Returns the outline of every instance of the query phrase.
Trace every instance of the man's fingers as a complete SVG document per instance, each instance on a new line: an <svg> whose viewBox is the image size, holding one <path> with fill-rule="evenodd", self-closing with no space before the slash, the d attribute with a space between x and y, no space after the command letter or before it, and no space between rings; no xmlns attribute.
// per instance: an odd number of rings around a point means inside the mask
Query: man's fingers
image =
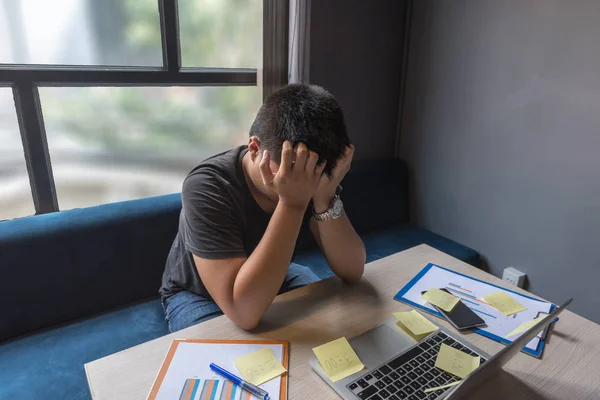
<svg viewBox="0 0 600 400"><path fill-rule="evenodd" d="M325 168L327 164L327 162L326 161L322 161L320 164L319 163L315 169L315 173L317 176L321 176L322 175Z"/></svg>
<svg viewBox="0 0 600 400"><path fill-rule="evenodd" d="M262 158L259 164L260 171L263 182L267 187L272 187L274 177L270 168L270 155L268 151L264 149Z"/></svg>
<svg viewBox="0 0 600 400"><path fill-rule="evenodd" d="M308 157L309 152L308 149L304 143L298 143L295 150L296 154L294 165L294 170L304 171Z"/></svg>
<svg viewBox="0 0 600 400"><path fill-rule="evenodd" d="M354 153L354 146L352 145L347 146L341 159L338 160L335 170L335 175L339 177L344 175L350 170L353 157Z"/></svg>
<svg viewBox="0 0 600 400"><path fill-rule="evenodd" d="M350 145L346 147L345 152L345 156L348 157L353 155L355 147L353 146L355 145L350 144Z"/></svg>
<svg viewBox="0 0 600 400"><path fill-rule="evenodd" d="M347 169L349 169L352 161L355 149L354 145L350 145L346 147L343 158L347 165Z"/></svg>
<svg viewBox="0 0 600 400"><path fill-rule="evenodd" d="M285 174L292 170L292 166L294 161L294 150L290 141L286 141L283 143L281 156L280 169L284 175Z"/></svg>
<svg viewBox="0 0 600 400"><path fill-rule="evenodd" d="M355 152L355 148L354 145L350 145L347 147L346 154L346 158L349 159L349 164L350 164L353 158L354 152Z"/></svg>
<svg viewBox="0 0 600 400"><path fill-rule="evenodd" d="M308 158L306 162L305 170L309 172L313 172L315 170L318 160L318 154L312 151L309 151Z"/></svg>

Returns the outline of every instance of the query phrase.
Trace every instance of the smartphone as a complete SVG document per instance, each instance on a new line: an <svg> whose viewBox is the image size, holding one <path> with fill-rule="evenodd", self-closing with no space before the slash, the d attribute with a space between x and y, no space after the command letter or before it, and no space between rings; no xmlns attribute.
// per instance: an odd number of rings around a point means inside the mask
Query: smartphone
<svg viewBox="0 0 600 400"><path fill-rule="evenodd" d="M448 320L456 329L461 330L478 327L485 325L485 321L460 300L451 312L447 312L432 304L432 306ZM439 289L445 292L451 294L447 289Z"/></svg>

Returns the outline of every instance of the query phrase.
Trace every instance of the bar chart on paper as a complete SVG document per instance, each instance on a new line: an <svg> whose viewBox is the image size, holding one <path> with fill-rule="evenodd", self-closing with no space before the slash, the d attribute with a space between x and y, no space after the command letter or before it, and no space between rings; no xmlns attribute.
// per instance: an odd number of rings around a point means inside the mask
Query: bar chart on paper
<svg viewBox="0 0 600 400"><path fill-rule="evenodd" d="M258 399L228 379L223 378L209 367L213 363L241 378L243 373L236 367L235 360L268 348L276 360L281 363L285 372L287 368L289 359L289 344L283 341L263 340L216 340L194 339L174 339L171 345L148 396L148 400L252 400ZM283 373L268 380L258 386L267 392L271 400L287 400L287 373Z"/></svg>
<svg viewBox="0 0 600 400"><path fill-rule="evenodd" d="M518 335L507 337L509 333L524 322L532 320L540 315L549 313L553 307L551 303L540 301L458 273L430 263L394 297L398 300L406 302L440 317L442 316L427 302L421 298L421 293L432 288L444 288L457 297L467 306L479 315L487 325L474 331L500 341L509 342L519 337ZM482 297L499 291L503 290L521 304L525 306L526 310L506 316L485 301ZM541 351L539 347L541 338L541 333L529 342L526 347L532 355L539 356Z"/></svg>
<svg viewBox="0 0 600 400"><path fill-rule="evenodd" d="M178 400L252 400L252 395L248 392L244 391L237 385L230 381L225 380L205 379L187 379L180 396Z"/></svg>

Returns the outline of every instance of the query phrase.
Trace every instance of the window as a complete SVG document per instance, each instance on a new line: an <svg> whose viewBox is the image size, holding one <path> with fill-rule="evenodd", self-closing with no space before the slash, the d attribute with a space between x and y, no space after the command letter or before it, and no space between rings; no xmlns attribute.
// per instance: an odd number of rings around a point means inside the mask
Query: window
<svg viewBox="0 0 600 400"><path fill-rule="evenodd" d="M19 130L14 104L13 96L11 88L0 87L0 220L31 215L35 213L31 192Z"/></svg>
<svg viewBox="0 0 600 400"><path fill-rule="evenodd" d="M154 0L122 0L117 1L77 0L13 0L0 2L0 63L29 64L80 65L137 66L162 66L161 37L158 2Z"/></svg>
<svg viewBox="0 0 600 400"><path fill-rule="evenodd" d="M187 67L262 68L262 21L263 17L262 0L246 0L242 1L228 0L179 0L179 7L180 15L179 19L180 29L182 66ZM206 47L208 51L199 51L199 47Z"/></svg>
<svg viewBox="0 0 600 400"><path fill-rule="evenodd" d="M287 12L278 0L13 0L0 2L0 220L73 208L176 192L180 191L183 179L192 167L206 157L246 142L251 124L262 102L263 60L273 60L263 55L263 44L275 30L263 27L288 25ZM270 44L265 50L282 54L287 50ZM282 69L282 63L270 68Z"/></svg>
<svg viewBox="0 0 600 400"><path fill-rule="evenodd" d="M247 142L249 128L261 103L261 94L257 87L73 87L67 88L41 87L40 96L57 195L61 209L90 206L129 199L179 192L184 178L194 165L205 158Z"/></svg>

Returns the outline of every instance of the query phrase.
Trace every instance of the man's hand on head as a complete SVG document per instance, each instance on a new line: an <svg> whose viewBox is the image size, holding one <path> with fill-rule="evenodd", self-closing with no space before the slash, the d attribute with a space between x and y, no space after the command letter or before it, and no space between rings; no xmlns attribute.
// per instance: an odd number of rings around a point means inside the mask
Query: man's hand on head
<svg viewBox="0 0 600 400"><path fill-rule="evenodd" d="M343 155L337 162L333 170L331 178L327 174L323 174L320 179L317 188L313 197L313 202L316 213L323 213L329 208L330 204L336 193L337 188L349 170L350 168L354 153L354 146L351 145L346 147Z"/></svg>
<svg viewBox="0 0 600 400"><path fill-rule="evenodd" d="M260 170L262 179L265 186L276 192L279 197L279 202L284 205L296 209L304 211L315 192L320 181L321 176L325 167L325 163L318 164L318 155L307 148L305 144L299 142L294 150L290 141L284 141L282 149L280 167L275 175L270 169L270 153L264 150L260 164Z"/></svg>

